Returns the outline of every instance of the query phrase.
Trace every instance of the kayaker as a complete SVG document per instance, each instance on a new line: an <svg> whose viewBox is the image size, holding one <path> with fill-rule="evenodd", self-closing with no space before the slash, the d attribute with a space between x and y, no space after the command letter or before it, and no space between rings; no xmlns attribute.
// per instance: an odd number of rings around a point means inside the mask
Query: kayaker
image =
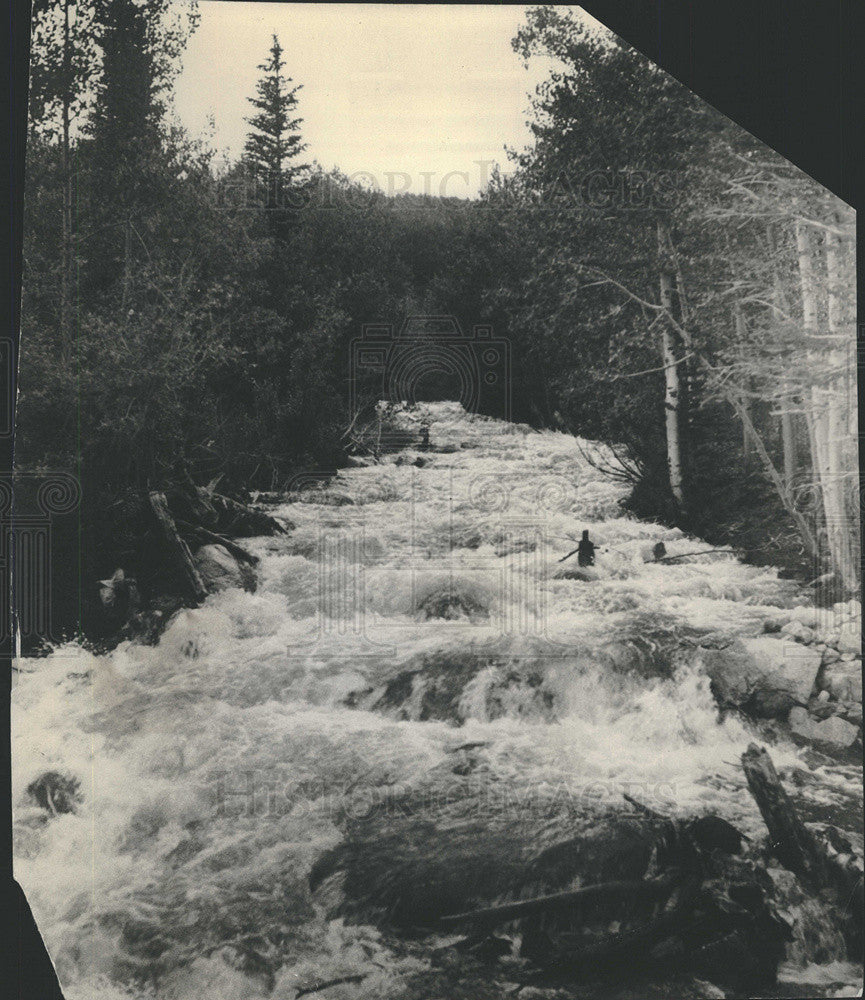
<svg viewBox="0 0 865 1000"><path fill-rule="evenodd" d="M581 539L578 546L578 563L580 567L593 566L595 563L595 545L589 538L589 534L588 530L583 530Z"/></svg>

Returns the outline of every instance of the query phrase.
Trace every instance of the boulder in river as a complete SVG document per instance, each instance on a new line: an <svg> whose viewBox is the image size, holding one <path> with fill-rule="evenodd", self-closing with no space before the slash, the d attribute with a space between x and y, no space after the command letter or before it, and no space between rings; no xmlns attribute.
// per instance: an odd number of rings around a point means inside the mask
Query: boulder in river
<svg viewBox="0 0 865 1000"><path fill-rule="evenodd" d="M555 717L555 692L535 663L516 660L506 662L470 651L422 654L406 665L381 688L373 691L361 705L407 720L426 721L436 719L459 725L471 718L491 720L506 716L550 720Z"/></svg>
<svg viewBox="0 0 865 1000"><path fill-rule="evenodd" d="M224 546L216 544L207 544L198 549L194 558L196 568L208 592L216 592L233 587L240 588L251 592L255 590L256 579L254 570L238 561Z"/></svg>
<svg viewBox="0 0 865 1000"><path fill-rule="evenodd" d="M814 641L815 637L815 633L813 629L794 619L780 628L781 633L793 640L807 645Z"/></svg>
<svg viewBox="0 0 865 1000"><path fill-rule="evenodd" d="M417 610L420 616L427 619L436 619L455 620L462 619L475 620L489 617L489 609L485 607L479 594L472 592L471 588L463 588L445 585L431 591L418 602Z"/></svg>
<svg viewBox="0 0 865 1000"><path fill-rule="evenodd" d="M720 706L740 708L760 717L777 717L785 715L793 706L807 704L820 666L820 653L807 647L767 636L736 640L725 649L702 649L701 656L703 665L712 682L712 689Z"/></svg>
<svg viewBox="0 0 865 1000"><path fill-rule="evenodd" d="M841 654L850 653L861 656L862 649L861 632L858 623L842 627L836 647Z"/></svg>
<svg viewBox="0 0 865 1000"><path fill-rule="evenodd" d="M824 663L819 680L819 686L824 690L828 691L831 697L837 701L845 701L862 702L862 683L861 660L844 661L840 659L833 662Z"/></svg>
<svg viewBox="0 0 865 1000"><path fill-rule="evenodd" d="M27 794L42 808L48 810L55 816L65 813L74 813L81 799L79 791L80 783L76 777L61 774L55 771L46 771L27 786Z"/></svg>
<svg viewBox="0 0 865 1000"><path fill-rule="evenodd" d="M858 727L838 716L831 716L821 721L816 719L803 708L798 706L791 709L789 720L792 731L798 735L813 742L824 743L834 747L848 748L855 742L859 732Z"/></svg>

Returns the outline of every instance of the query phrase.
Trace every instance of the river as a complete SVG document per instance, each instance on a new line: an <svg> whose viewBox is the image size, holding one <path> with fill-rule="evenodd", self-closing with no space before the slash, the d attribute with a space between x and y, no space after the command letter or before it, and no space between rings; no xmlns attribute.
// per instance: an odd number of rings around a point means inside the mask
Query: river
<svg viewBox="0 0 865 1000"><path fill-rule="evenodd" d="M689 638L711 634L757 636L767 616L803 601L796 584L721 552L667 565L643 562L642 550L662 540L670 556L710 548L704 541L624 515L619 503L627 488L600 473L583 453L604 457L604 449L563 434L466 415L457 404L438 403L402 417L407 426L429 421L431 451L395 451L376 464L347 469L311 492L294 494L268 509L295 524L288 535L249 541L261 561L257 592L228 589L173 618L156 647L127 643L102 656L70 643L44 659L20 661L13 688L13 792L17 878L25 890L69 1000L138 997L291 998L307 985L348 978L318 994L330 1000L426 997L407 987L431 967L430 942L400 942L366 923L328 915L328 901L309 892L312 864L342 839L341 818L416 789L440 788L439 775L472 773L488 810L515 794L524 804L564 795L591 803L621 801L623 790L671 816L716 812L754 838L766 834L737 762L749 741L764 739L744 718L720 715ZM861 983L861 970L843 961L835 938L803 904L782 979L804 995L852 995ZM781 774L808 772L801 793L821 808L854 811L846 830L861 849L861 770L847 764L815 764L781 734L769 749ZM25 789L48 769L77 779L77 807L46 820ZM575 547L584 527L598 546L599 581L570 579L559 558ZM610 657L627 660L628 669L609 670ZM471 997L506 995L495 985Z"/></svg>

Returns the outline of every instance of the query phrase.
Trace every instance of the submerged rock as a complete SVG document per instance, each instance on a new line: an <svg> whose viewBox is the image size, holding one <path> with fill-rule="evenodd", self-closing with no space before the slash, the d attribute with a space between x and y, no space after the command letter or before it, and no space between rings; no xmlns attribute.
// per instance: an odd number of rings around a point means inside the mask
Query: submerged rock
<svg viewBox="0 0 865 1000"><path fill-rule="evenodd" d="M434 590L419 601L417 608L418 614L427 619L443 619L447 620L466 619L472 620L489 617L489 609L484 606L478 597L467 591L445 586Z"/></svg>
<svg viewBox="0 0 865 1000"><path fill-rule="evenodd" d="M216 544L207 544L196 551L194 558L194 563L208 592L216 592L233 587L240 588L251 592L255 590L256 579L254 571L249 566L238 561L224 546Z"/></svg>
<svg viewBox="0 0 865 1000"><path fill-rule="evenodd" d="M416 721L440 720L460 724L472 717L489 721L505 716L551 720L554 716L554 693L535 663L515 661L507 662L475 653L441 652L422 655L367 698L355 703L370 709L395 715L400 719Z"/></svg>
<svg viewBox="0 0 865 1000"><path fill-rule="evenodd" d="M81 799L79 791L80 783L76 777L63 775L55 771L49 771L44 773L28 785L27 794L43 809L49 810L54 815L74 812Z"/></svg>
<svg viewBox="0 0 865 1000"><path fill-rule="evenodd" d="M700 654L704 668L711 679L713 692L720 706L741 708L759 717L774 718L783 716L795 705L803 705L807 703L820 667L821 657L819 652L806 647L767 636L736 641L724 649L703 649Z"/></svg>
<svg viewBox="0 0 865 1000"><path fill-rule="evenodd" d="M428 788L401 796L397 802L388 796L357 818L349 807L344 823L345 841L316 860L309 877L312 891L321 888L330 907L329 918L341 916L360 923L372 922L402 929L434 926L441 916L468 910L484 903L544 894L580 884L643 877L650 863L655 836L652 824L644 819L581 808L562 796L545 799L533 789L484 788L469 780L460 780L447 773L444 785L433 779ZM507 794L507 808L503 808L498 796ZM323 885L339 874L339 884Z"/></svg>

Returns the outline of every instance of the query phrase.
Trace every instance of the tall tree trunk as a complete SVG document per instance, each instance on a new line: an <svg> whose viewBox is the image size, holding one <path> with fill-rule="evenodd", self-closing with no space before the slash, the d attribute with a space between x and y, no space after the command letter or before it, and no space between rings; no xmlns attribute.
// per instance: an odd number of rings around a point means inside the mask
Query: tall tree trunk
<svg viewBox="0 0 865 1000"><path fill-rule="evenodd" d="M781 475L777 470L762 440L754 427L749 415L742 405L739 394L732 390L728 390L725 394L728 401L747 428L759 456L776 489L778 495L797 527L805 548L810 556L816 560L819 552L817 540L803 515L797 508L794 500L786 488ZM711 369L708 363L704 362L707 368Z"/></svg>
<svg viewBox="0 0 865 1000"><path fill-rule="evenodd" d="M744 411L748 416L748 421L742 421L742 434L743 466L746 471L751 467L754 449L754 443L749 428L749 424L753 425L753 418L751 402L747 392L750 388L750 380L747 376L743 376L745 392L742 396L741 404ZM734 305L734 318L737 342L739 346L740 355L744 360L745 354L745 343L747 335L743 311L740 303L737 301Z"/></svg>
<svg viewBox="0 0 865 1000"><path fill-rule="evenodd" d="M785 485L789 491L794 484L798 467L798 461L796 439L793 414L786 410L781 411L781 427Z"/></svg>
<svg viewBox="0 0 865 1000"><path fill-rule="evenodd" d="M795 422L794 414L788 409L793 400L794 393L789 384L785 383L780 416L784 466L784 478L788 489L792 489L798 469L798 459ZM782 323L785 312L784 305L784 296L780 276L775 268L773 275L773 310L777 321Z"/></svg>
<svg viewBox="0 0 865 1000"><path fill-rule="evenodd" d="M71 49L69 12L70 0L64 0L63 56L62 119L62 201L61 295L60 312L61 342L64 352L71 352L71 295L72 227L72 187L70 141L70 111L72 82L71 77Z"/></svg>
<svg viewBox="0 0 865 1000"><path fill-rule="evenodd" d="M855 590L859 582L859 517L857 440L852 431L855 421L857 402L853 374L855 344L853 322L846 303L843 267L842 238L834 234L826 234L826 255L828 305L827 314L831 348L829 361L831 380L828 392L827 462L828 470L827 480L833 495L831 505L838 519L830 526L827 513L827 531L830 547L845 589ZM838 224L839 220L834 214L833 220Z"/></svg>
<svg viewBox="0 0 865 1000"><path fill-rule="evenodd" d="M661 340L661 351L665 377L665 419L668 469L671 492L680 507L684 507L684 497L680 429L680 392L678 362L675 347L674 334L670 324L665 322L662 327ZM661 270L660 279L660 291L661 305L672 315L673 276L670 272Z"/></svg>
<svg viewBox="0 0 865 1000"><path fill-rule="evenodd" d="M848 511L845 499L846 474L856 468L846 469L843 462L844 412L844 392L838 383L844 367L844 352L840 347L844 338L841 318L838 247L834 242L827 247L826 255L828 286L827 315L831 348L828 352L818 349L819 323L818 292L809 231L803 223L797 222L796 232L804 332L810 343L809 358L812 370L823 382L815 382L811 388L808 415L811 434L814 475L820 486L829 559L833 570L845 588L854 590L858 581L858 558L852 552L850 541L852 534L851 517L858 517L858 511Z"/></svg>

